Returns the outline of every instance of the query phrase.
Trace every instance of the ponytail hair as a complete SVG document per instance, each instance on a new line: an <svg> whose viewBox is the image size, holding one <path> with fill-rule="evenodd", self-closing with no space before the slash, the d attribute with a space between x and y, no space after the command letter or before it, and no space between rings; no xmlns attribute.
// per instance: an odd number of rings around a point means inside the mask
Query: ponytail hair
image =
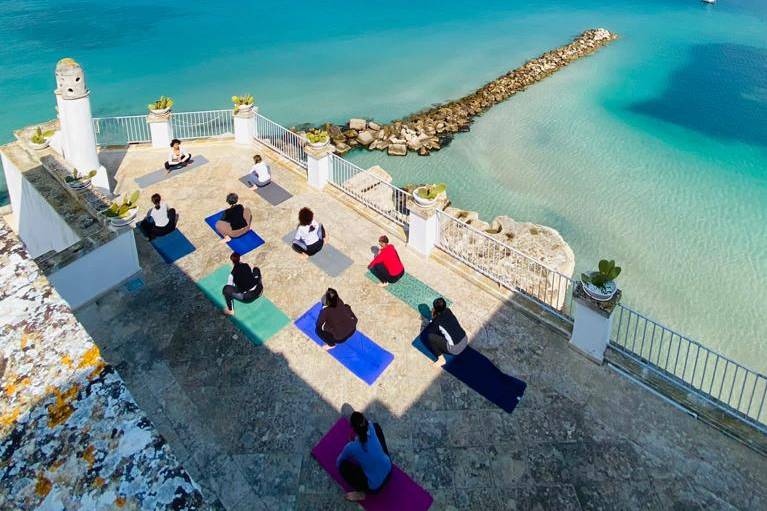
<svg viewBox="0 0 767 511"><path fill-rule="evenodd" d="M367 442L368 438L368 434L369 424L367 420L362 413L356 411L352 413L350 419L350 423L353 430L359 439L361 444L364 446Z"/></svg>

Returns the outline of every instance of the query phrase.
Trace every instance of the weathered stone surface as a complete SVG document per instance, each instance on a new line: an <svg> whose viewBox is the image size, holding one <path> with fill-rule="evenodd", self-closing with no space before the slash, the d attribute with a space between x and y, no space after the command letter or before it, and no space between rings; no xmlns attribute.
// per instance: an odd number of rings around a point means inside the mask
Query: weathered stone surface
<svg viewBox="0 0 767 511"><path fill-rule="evenodd" d="M408 150L406 145L402 143L393 143L388 146L388 155L405 156Z"/></svg>
<svg viewBox="0 0 767 511"><path fill-rule="evenodd" d="M371 121L368 124L369 129L377 131L381 129L381 125L375 122Z"/></svg>
<svg viewBox="0 0 767 511"><path fill-rule="evenodd" d="M357 141L362 145L367 146L374 141L374 136L372 132L367 130L359 132L357 137Z"/></svg>
<svg viewBox="0 0 767 511"><path fill-rule="evenodd" d="M360 130L365 130L367 125L367 121L365 119L353 118L355 119L350 119L349 123L349 127L351 130L362 131Z"/></svg>

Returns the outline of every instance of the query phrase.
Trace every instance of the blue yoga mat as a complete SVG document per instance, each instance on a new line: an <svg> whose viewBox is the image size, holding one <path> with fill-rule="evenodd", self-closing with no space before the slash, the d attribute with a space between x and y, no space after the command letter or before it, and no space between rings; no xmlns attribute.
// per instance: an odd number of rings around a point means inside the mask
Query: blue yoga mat
<svg viewBox="0 0 767 511"><path fill-rule="evenodd" d="M177 228L169 234L153 239L151 243L163 258L166 263L172 263L195 251L195 247Z"/></svg>
<svg viewBox="0 0 767 511"><path fill-rule="evenodd" d="M523 381L506 374L501 371L486 357L469 345L457 356L445 355L446 363L442 368L476 392L508 413L513 411L524 394L527 384ZM423 343L419 335L412 343L414 347L432 360L437 360Z"/></svg>
<svg viewBox="0 0 767 511"><path fill-rule="evenodd" d="M359 378L364 381L371 386L393 360L394 355L379 346L358 330L352 337L327 352ZM321 346L326 345L316 334L316 324L322 305L317 303L294 322L297 328L309 337L312 341Z"/></svg>
<svg viewBox="0 0 767 511"><path fill-rule="evenodd" d="M245 234L228 242L227 243L233 252L243 255L257 248L265 243L265 241L253 231L251 230ZM221 237L215 228L215 223L223 217L224 210L219 212L206 218L205 221L214 232L221 238Z"/></svg>

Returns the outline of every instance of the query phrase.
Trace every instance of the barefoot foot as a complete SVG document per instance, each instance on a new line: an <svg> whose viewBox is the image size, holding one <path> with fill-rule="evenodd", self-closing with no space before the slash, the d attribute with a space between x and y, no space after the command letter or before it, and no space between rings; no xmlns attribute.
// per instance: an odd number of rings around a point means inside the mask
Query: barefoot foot
<svg viewBox="0 0 767 511"><path fill-rule="evenodd" d="M390 284L387 282L381 282L377 284L378 286L379 287L384 288L388 286Z"/></svg>
<svg viewBox="0 0 767 511"><path fill-rule="evenodd" d="M220 241L220 243L227 243L232 240L230 236L224 236Z"/></svg>
<svg viewBox="0 0 767 511"><path fill-rule="evenodd" d="M227 308L223 309L223 314L227 316L232 316L234 315L234 311Z"/></svg>
<svg viewBox="0 0 767 511"><path fill-rule="evenodd" d="M365 493L356 491L352 491L354 492L347 492L345 498L348 500L354 502L358 502L364 500L365 496Z"/></svg>
<svg viewBox="0 0 767 511"><path fill-rule="evenodd" d="M443 367L446 363L447 362L444 356L441 356L434 362L434 366L437 367Z"/></svg>

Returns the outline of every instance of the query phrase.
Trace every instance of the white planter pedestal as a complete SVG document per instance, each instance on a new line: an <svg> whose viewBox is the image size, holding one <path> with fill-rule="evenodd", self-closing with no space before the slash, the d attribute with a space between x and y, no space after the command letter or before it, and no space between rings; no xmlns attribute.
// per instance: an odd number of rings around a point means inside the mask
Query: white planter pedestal
<svg viewBox="0 0 767 511"><path fill-rule="evenodd" d="M323 190L329 179L331 162L329 157L335 150L334 146L330 144L322 147L316 147L309 145L304 146L307 157L307 172L308 184L314 188L319 190Z"/></svg>
<svg viewBox="0 0 767 511"><path fill-rule="evenodd" d="M599 364L603 362L605 352L608 346L612 327L612 314L621 297L621 290L617 291L609 301L597 301L584 292L581 282L577 282L573 290L573 294L575 306L575 319L570 342L571 347L591 360Z"/></svg>
<svg viewBox="0 0 767 511"><path fill-rule="evenodd" d="M147 123L149 123L152 146L154 148L162 148L169 149L171 140L173 139L173 132L171 122L171 111L163 114L158 114L150 113L147 117Z"/></svg>
<svg viewBox="0 0 767 511"><path fill-rule="evenodd" d="M436 212L436 205L428 206L422 206L418 204L412 199L408 199L409 216L408 219L409 224L408 235L408 246L420 253L429 257L439 238L439 224Z"/></svg>
<svg viewBox="0 0 767 511"><path fill-rule="evenodd" d="M256 114L258 110L255 106L246 111L240 110L235 114L233 115L234 127L234 132L235 142L238 144L247 145L251 144L256 135Z"/></svg>

